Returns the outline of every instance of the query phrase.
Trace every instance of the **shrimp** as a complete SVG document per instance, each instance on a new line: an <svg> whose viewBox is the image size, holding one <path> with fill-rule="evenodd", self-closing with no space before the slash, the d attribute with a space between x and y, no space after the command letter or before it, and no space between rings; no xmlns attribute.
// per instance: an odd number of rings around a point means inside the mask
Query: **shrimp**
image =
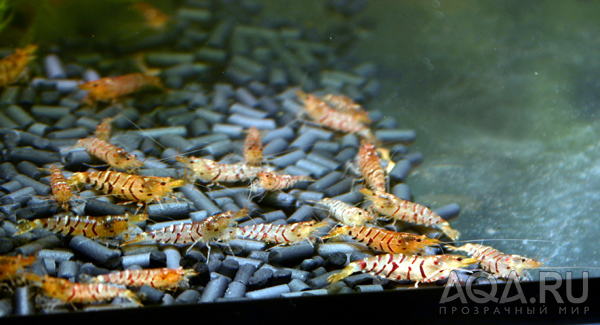
<svg viewBox="0 0 600 325"><path fill-rule="evenodd" d="M394 281L407 280L416 281L415 287L418 287L418 282L429 283L444 279L448 277L451 271L478 262L473 258L467 258L456 255L432 255L426 256L399 254L385 254L370 257L350 263L341 272L331 275L327 280L330 284L343 279L356 272L364 272Z"/></svg>
<svg viewBox="0 0 600 325"><path fill-rule="evenodd" d="M457 240L460 235L458 231L451 228L448 222L434 212L430 209L420 204L398 198L392 194L381 191L374 191L364 188L359 191L364 194L372 203L371 209L386 217L419 225L423 225L437 228L441 230L452 240Z"/></svg>
<svg viewBox="0 0 600 325"><path fill-rule="evenodd" d="M324 206L329 209L334 218L339 221L343 224L349 226L363 226L366 222L374 220L374 216L367 211L357 207L352 206L344 202L337 200L329 198L324 198L316 202L316 203Z"/></svg>
<svg viewBox="0 0 600 325"><path fill-rule="evenodd" d="M98 190L110 195L113 195L119 198L131 200L122 204L137 202L138 208L145 204L155 201L159 202L164 197L172 193L173 189L185 185L185 181L173 179L169 177L139 176L120 172L108 171L99 171L97 172L77 172L67 179L67 183L71 186L78 186L82 184L87 184Z"/></svg>
<svg viewBox="0 0 600 325"><path fill-rule="evenodd" d="M389 253L394 253L413 254L422 251L428 246L435 245L439 245L441 241L430 238L424 235L419 235L403 232L395 232L375 227L349 226L343 226L335 229L329 234L322 239L325 239L344 235L348 235L360 243L362 243L373 249Z"/></svg>
<svg viewBox="0 0 600 325"><path fill-rule="evenodd" d="M88 90L88 93L84 99L87 104L93 106L98 102L109 102L116 103L118 97L128 95L150 86L165 89L161 81L158 77L140 73L132 73L114 77L107 77L92 81L79 85L79 89Z"/></svg>
<svg viewBox="0 0 600 325"><path fill-rule="evenodd" d="M198 179L206 183L231 182L246 181L256 179L258 173L265 170L270 171L271 169L267 167L249 165L244 162L229 164L224 164L208 159L202 158L178 156L176 159L192 171L190 179L194 180Z"/></svg>
<svg viewBox="0 0 600 325"><path fill-rule="evenodd" d="M386 192L386 182L384 172L380 161L375 149L374 145L363 141L358 154L358 160L359 168L365 181L369 187L376 191Z"/></svg>
<svg viewBox="0 0 600 325"><path fill-rule="evenodd" d="M21 274L24 268L31 265L35 262L36 258L37 257L33 256L23 257L21 254L16 256L0 256L0 281L11 281Z"/></svg>
<svg viewBox="0 0 600 325"><path fill-rule="evenodd" d="M104 161L109 164L111 168L126 170L127 172L131 172L145 165L142 161L138 160L136 155L130 154L125 150L109 143L105 140L94 137L89 137L87 138L81 139L76 143L75 147L84 147L88 153Z"/></svg>
<svg viewBox="0 0 600 325"><path fill-rule="evenodd" d="M251 185L252 192L253 191L260 189L258 188L270 191L274 191L286 189L293 186L297 183L305 181L313 181L312 177L300 175L280 175L270 172L262 171L257 173L257 178Z"/></svg>
<svg viewBox="0 0 600 325"><path fill-rule="evenodd" d="M187 282L189 277L197 275L197 272L191 269L184 270L182 266L177 269L164 268L146 269L136 269L113 272L107 274L99 275L91 280L95 283L107 283L132 287L140 287L144 285L148 285L159 290L176 290L180 282Z"/></svg>
<svg viewBox="0 0 600 325"><path fill-rule="evenodd" d="M98 283L75 283L62 278L56 278L46 275L42 277L29 272L26 277L36 285L41 287L45 294L50 297L60 300L64 302L74 304L74 303L87 304L111 300L117 297L123 297L134 303L138 306L142 306L137 296L130 290L121 288L117 286Z"/></svg>
<svg viewBox="0 0 600 325"><path fill-rule="evenodd" d="M263 158L262 153L263 149L262 145L261 136L259 131L257 127L252 126L248 131L244 144L244 156L246 164L253 166L260 166L262 162Z"/></svg>
<svg viewBox="0 0 600 325"><path fill-rule="evenodd" d="M20 235L29 231L40 228L47 229L52 232L63 235L72 236L82 235L89 238L103 238L116 237L129 229L132 222L140 222L148 219L147 214L132 215L128 213L124 215L98 217L82 216L56 215L50 218L36 219L32 221L20 220L17 226L18 230L13 236Z"/></svg>
<svg viewBox="0 0 600 325"><path fill-rule="evenodd" d="M499 251L492 247L479 244L468 243L457 248L452 249L456 251L463 251L472 257L478 260L481 267L486 271L491 273L496 276L507 279L526 279L526 269L532 269L537 268L543 265L542 263L535 260L518 255L508 255Z"/></svg>
<svg viewBox="0 0 600 325"><path fill-rule="evenodd" d="M105 141L108 141L110 138L112 130L112 122L113 122L115 118L113 117L108 117L103 119L101 123L98 124L95 130L94 134L95 138Z"/></svg>
<svg viewBox="0 0 600 325"><path fill-rule="evenodd" d="M146 2L138 2L131 5L130 8L139 11L143 16L145 20L148 27L155 29L163 29L170 19L170 17L163 12L157 8Z"/></svg>
<svg viewBox="0 0 600 325"><path fill-rule="evenodd" d="M284 225L264 224L259 224L236 228L237 237L243 239L251 239L269 243L273 243L281 245L291 245L299 243L307 239L321 227L327 226L327 220L324 220L318 223L314 220L295 223Z"/></svg>
<svg viewBox="0 0 600 325"><path fill-rule="evenodd" d="M217 214L199 222L183 223L169 226L155 230L141 233L132 239L124 241L121 245L122 246L152 242L166 244L184 244L193 243L188 250L192 248L196 243L201 242L206 244L216 241L226 241L234 238L236 221L248 212L244 209L237 212L229 211Z"/></svg>
<svg viewBox="0 0 600 325"><path fill-rule="evenodd" d="M0 60L0 87L14 83L26 75L27 64L35 58L34 54L37 49L37 45L29 45L21 49L16 47L14 53Z"/></svg>
<svg viewBox="0 0 600 325"><path fill-rule="evenodd" d="M311 94L306 94L299 91L299 95L304 101L304 107L306 112L311 119L322 126L339 131L355 133L360 136L370 141L376 139L369 127L359 121L356 116L345 112L341 112L329 106L326 102Z"/></svg>
<svg viewBox="0 0 600 325"><path fill-rule="evenodd" d="M51 175L50 176L50 182L52 191L52 195L55 201L60 205L63 210L68 210L70 201L73 197L72 189L68 184L63 174L59 168L53 165L50 168Z"/></svg>
<svg viewBox="0 0 600 325"><path fill-rule="evenodd" d="M322 98L333 108L339 111L346 113L351 114L355 117L357 121L367 124L370 124L371 122L367 112L363 109L361 105L355 102L350 98L344 95L338 95L328 94Z"/></svg>

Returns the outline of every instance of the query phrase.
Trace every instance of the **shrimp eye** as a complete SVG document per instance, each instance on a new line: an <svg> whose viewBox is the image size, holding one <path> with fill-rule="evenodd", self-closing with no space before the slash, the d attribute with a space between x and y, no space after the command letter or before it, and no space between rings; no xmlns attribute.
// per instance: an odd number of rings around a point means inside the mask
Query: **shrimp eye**
<svg viewBox="0 0 600 325"><path fill-rule="evenodd" d="M161 185L165 186L166 184L167 183L163 181L162 183L161 181Z"/></svg>
<svg viewBox="0 0 600 325"><path fill-rule="evenodd" d="M421 242L421 239L420 238L415 241L420 242Z"/></svg>
<svg viewBox="0 0 600 325"><path fill-rule="evenodd" d="M457 260L458 261L462 261L462 257L458 257Z"/></svg>

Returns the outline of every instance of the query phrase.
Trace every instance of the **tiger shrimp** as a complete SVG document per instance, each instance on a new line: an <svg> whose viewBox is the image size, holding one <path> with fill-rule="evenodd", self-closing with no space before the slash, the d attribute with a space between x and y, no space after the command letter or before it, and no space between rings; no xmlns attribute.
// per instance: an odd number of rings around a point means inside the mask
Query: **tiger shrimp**
<svg viewBox="0 0 600 325"><path fill-rule="evenodd" d="M526 269L532 269L537 268L543 265L542 263L530 258L525 257L518 255L508 255L499 251L493 247L477 244L468 243L456 248L451 249L455 251L463 251L478 261L483 270L489 272L498 277L508 279L517 279L521 280L526 278Z"/></svg>
<svg viewBox="0 0 600 325"><path fill-rule="evenodd" d="M350 263L338 273L329 276L327 280L330 284L341 280L357 272L367 273L391 280L395 281L408 280L415 281L415 287L418 287L418 282L429 283L445 279L449 276L452 271L478 262L476 259L463 257L458 255L433 255L423 256L398 253L396 254L388 254L378 255L370 257Z"/></svg>
<svg viewBox="0 0 600 325"><path fill-rule="evenodd" d="M21 254L16 256L0 256L0 281L11 281L15 279L20 276L24 268L33 264L36 260L36 256L31 256L23 257Z"/></svg>
<svg viewBox="0 0 600 325"><path fill-rule="evenodd" d="M63 174L59 168L51 164L50 171L50 181L53 199L60 205L63 210L68 210L69 208L70 202L73 197L72 189L68 184Z"/></svg>
<svg viewBox="0 0 600 325"><path fill-rule="evenodd" d="M370 141L376 138L368 126L359 121L359 119L354 115L339 111L329 106L326 102L311 94L306 94L299 91L299 96L304 102L304 107L305 111L311 119L322 126L339 131L354 133Z"/></svg>
<svg viewBox="0 0 600 325"><path fill-rule="evenodd" d="M150 243L173 244L185 244L192 243L188 250L192 248L196 243L201 242L207 244L218 241L226 241L234 238L235 234L235 230L236 220L246 215L247 211L244 209L236 212L228 211L220 213L198 222L176 224L155 230L141 233L135 237L122 243L121 246L136 244Z"/></svg>
<svg viewBox="0 0 600 325"><path fill-rule="evenodd" d="M335 219L339 221L343 224L349 226L361 226L370 221L374 221L374 216L367 211L358 207L352 206L344 202L330 198L324 198L316 202L316 203L323 206L327 208Z"/></svg>
<svg viewBox="0 0 600 325"><path fill-rule="evenodd" d="M271 191L276 191L286 189L291 187L300 182L313 181L312 177L300 175L283 175L277 174L270 172L262 171L257 173L257 178L251 185L251 191L255 192L261 189Z"/></svg>
<svg viewBox="0 0 600 325"><path fill-rule="evenodd" d="M183 163L185 167L190 169L192 172L189 177L192 181L198 179L203 182L206 183L233 182L253 180L257 178L257 174L262 171L269 171L272 169L266 167L249 165L244 162L229 164L225 164L204 158L178 156L176 161Z"/></svg>
<svg viewBox="0 0 600 325"><path fill-rule="evenodd" d="M263 160L262 152L263 150L261 137L260 132L256 127L252 126L248 131L248 133L246 136L244 144L244 151L243 151L246 164L253 166L260 166Z"/></svg>
<svg viewBox="0 0 600 325"><path fill-rule="evenodd" d="M107 238L116 237L128 230L133 222L140 222L148 219L147 214L132 215L128 213L124 215L98 217L82 216L56 215L50 218L36 219L29 221L21 219L17 225L18 231L12 235L16 236L37 229L42 228L61 235L73 236L82 235L89 238Z"/></svg>
<svg viewBox="0 0 600 325"><path fill-rule="evenodd" d="M94 137L88 137L77 141L74 147L84 147L88 153L108 163L111 168L124 170L128 172L132 172L144 165L143 161L138 160L136 155L128 153L127 151L123 149L111 144L105 140Z"/></svg>
<svg viewBox="0 0 600 325"><path fill-rule="evenodd" d="M27 64L35 58L34 54L37 49L37 45L29 45L21 49L16 47L14 53L0 60L0 87L16 82L22 78L27 74Z"/></svg>
<svg viewBox="0 0 600 325"><path fill-rule="evenodd" d="M106 77L79 85L79 88L85 90L89 90L83 101L92 106L99 102L110 102L115 103L118 98L138 91L147 87L154 87L164 89L160 78L142 73L132 73L113 77Z"/></svg>
<svg viewBox="0 0 600 325"><path fill-rule="evenodd" d="M460 235L458 231L451 228L448 222L434 212L430 209L420 204L398 198L392 194L381 191L374 191L364 188L360 190L372 203L371 209L387 218L403 221L419 225L423 225L440 229L453 241L457 240Z"/></svg>
<svg viewBox="0 0 600 325"><path fill-rule="evenodd" d="M367 185L374 190L385 192L386 190L386 181L384 171L374 145L363 141L358 154L358 162L361 173Z"/></svg>
<svg viewBox="0 0 600 325"><path fill-rule="evenodd" d="M137 202L138 210L143 205L155 201L160 202L163 197L172 194L173 189L185 185L185 181L175 179L168 177L142 176L134 175L120 172L108 171L98 171L96 172L77 172L67 179L67 183L71 186L78 186L82 184L86 184L90 185L97 190L109 195L113 195L119 198L131 200L122 204Z"/></svg>
<svg viewBox="0 0 600 325"><path fill-rule="evenodd" d="M328 224L327 219L317 223L314 219L310 221L294 223L285 225L264 224L259 224L241 227L236 228L237 238L257 240L271 244L286 245L294 245L310 238L320 228L327 226Z"/></svg>
<svg viewBox="0 0 600 325"><path fill-rule="evenodd" d="M367 124L370 124L371 122L367 112L365 111L361 105L355 102L350 98L344 95L338 95L328 94L322 98L333 108L339 111L346 113L351 114L355 116L357 121Z"/></svg>
<svg viewBox="0 0 600 325"><path fill-rule="evenodd" d="M62 278L56 278L46 275L41 277L32 273L30 273L25 276L37 286L41 287L45 295L57 299L66 303L77 304L87 304L112 300L117 297L121 297L129 300L138 306L142 306L137 296L132 291L114 285L99 283L75 283Z"/></svg>
<svg viewBox="0 0 600 325"><path fill-rule="evenodd" d="M344 235L348 235L353 239L373 249L389 253L393 253L414 254L424 250L428 246L439 245L440 241L436 239L430 238L424 235L419 235L403 232L396 232L375 227L351 226L343 226L334 229L331 233L323 237L323 239L331 238Z"/></svg>
<svg viewBox="0 0 600 325"><path fill-rule="evenodd" d="M122 285L130 287L140 287L144 285L147 285L160 290L176 290L181 282L187 282L189 278L197 275L197 272L191 269L183 269L183 267L179 267L178 269L163 268L147 269L136 269L113 272L96 276L91 281L95 283L108 283L118 285Z"/></svg>

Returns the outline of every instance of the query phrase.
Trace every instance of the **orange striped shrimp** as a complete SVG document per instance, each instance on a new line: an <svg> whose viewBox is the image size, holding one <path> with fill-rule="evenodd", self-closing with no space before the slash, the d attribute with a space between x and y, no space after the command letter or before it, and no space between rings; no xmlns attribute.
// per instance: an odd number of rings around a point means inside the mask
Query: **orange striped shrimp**
<svg viewBox="0 0 600 325"><path fill-rule="evenodd" d="M286 189L291 187L300 182L307 181L313 181L312 177L300 175L283 175L277 174L270 172L262 171L257 173L257 178L251 185L251 191L257 191L258 189L262 189L270 191L276 191Z"/></svg>
<svg viewBox="0 0 600 325"><path fill-rule="evenodd" d="M344 95L338 95L328 94L322 98L333 108L339 111L346 113L351 114L355 117L357 121L367 124L370 124L371 122L367 112L363 108L361 105L355 102L350 98Z"/></svg>
<svg viewBox="0 0 600 325"><path fill-rule="evenodd" d="M363 141L358 154L358 160L359 168L365 181L369 187L376 191L386 191L386 181L384 171L374 145Z"/></svg>
<svg viewBox="0 0 600 325"><path fill-rule="evenodd" d="M307 94L300 92L298 92L299 97L303 99L305 111L311 119L322 126L339 131L355 133L370 141L376 139L369 127L362 123L354 115L336 110L329 106L326 102L311 94Z"/></svg>
<svg viewBox="0 0 600 325"><path fill-rule="evenodd" d="M68 184L63 174L59 168L51 164L50 171L50 181L53 199L60 205L63 210L69 210L70 201L73 197L72 189Z"/></svg>
<svg viewBox="0 0 600 325"><path fill-rule="evenodd" d="M248 212L244 209L237 212L229 211L220 213L198 222L176 224L155 230L141 233L132 239L124 241L120 246L124 246L134 244L152 243L171 244L184 244L192 243L190 250L197 242L202 242L206 244L217 241L224 241L232 239L235 234L235 229L236 221Z"/></svg>
<svg viewBox="0 0 600 325"><path fill-rule="evenodd" d="M83 216L57 215L50 218L38 219L28 221L23 219L19 220L17 227L18 231L12 236L16 236L36 229L43 228L55 233L63 235L72 236L82 235L89 238L103 238L116 237L129 229L132 222L140 222L148 219L147 214L132 215L128 213L124 215L97 217Z"/></svg>
<svg viewBox="0 0 600 325"><path fill-rule="evenodd" d="M324 198L316 202L316 203L324 206L328 209L335 219L339 221L343 224L349 226L363 226L366 222L375 220L374 216L367 211L358 207L355 207L341 201L329 198Z"/></svg>
<svg viewBox="0 0 600 325"><path fill-rule="evenodd" d="M244 155L245 161L248 165L257 166L261 165L263 158L262 153L263 149L261 137L260 132L256 127L252 126L248 131L248 133L246 136L244 144Z"/></svg>
<svg viewBox="0 0 600 325"><path fill-rule="evenodd" d="M110 195L113 195L119 198L131 200L122 204L137 202L138 207L153 201L159 202L164 197L172 193L173 189L185 185L185 181L173 179L169 177L139 176L120 172L108 171L98 171L96 172L77 172L67 179L67 183L71 186L78 186L82 184L87 184L98 190Z"/></svg>
<svg viewBox="0 0 600 325"><path fill-rule="evenodd" d="M79 89L88 90L88 93L83 101L92 106L99 101L116 103L118 97L128 95L147 87L154 87L164 89L160 78L142 73L132 73L113 77L106 77L79 85Z"/></svg>
<svg viewBox="0 0 600 325"><path fill-rule="evenodd" d="M373 249L389 253L393 253L414 254L423 250L428 246L439 245L441 241L430 238L424 235L419 235L403 232L396 232L375 227L352 226L343 226L334 229L331 233L323 237L323 239L331 238L344 235L348 235L353 239Z"/></svg>
<svg viewBox="0 0 600 325"><path fill-rule="evenodd" d="M132 287L140 287L144 285L148 285L159 290L176 290L181 282L187 282L189 277L197 276L197 272L192 269L188 269L184 270L182 266L177 269L163 268L128 270L113 272L107 274L99 275L92 279L92 282L97 283L107 283Z"/></svg>
<svg viewBox="0 0 600 325"><path fill-rule="evenodd" d="M35 58L34 54L37 49L37 45L29 45L21 49L19 48L15 49L14 53L0 60L0 87L13 83L26 76L27 64Z"/></svg>
<svg viewBox="0 0 600 325"><path fill-rule="evenodd" d="M198 179L205 183L234 182L253 180L256 178L258 173L264 170L270 171L270 167L252 166L242 162L231 164L225 164L204 158L178 156L176 159L192 171L190 178L192 181Z"/></svg>
<svg viewBox="0 0 600 325"><path fill-rule="evenodd" d="M21 254L16 256L0 256L0 281L11 281L18 277L22 273L24 268L31 265L35 262L36 258L37 257L33 256L23 257Z"/></svg>
<svg viewBox="0 0 600 325"><path fill-rule="evenodd" d="M446 279L453 270L470 265L477 262L477 260L456 255L432 255L424 256L399 254L386 254L369 257L364 259L349 263L341 272L331 275L327 280L330 284L341 280L357 272L364 272L387 279L395 281L407 280L416 281L415 287L418 287L418 282L429 283L444 279Z"/></svg>
<svg viewBox="0 0 600 325"><path fill-rule="evenodd" d="M41 277L30 272L26 277L36 285L41 287L46 296L57 299L66 303L77 304L87 304L108 301L118 297L125 298L134 303L138 306L142 306L137 296L130 290L121 288L117 286L98 283L75 283L62 278L56 278L46 275Z"/></svg>
<svg viewBox="0 0 600 325"><path fill-rule="evenodd" d="M477 244L469 243L456 248L451 249L455 251L464 251L470 256L478 260L482 269L496 276L507 279L518 279L520 280L526 278L526 269L532 269L537 268L543 265L542 263L530 258L528 258L518 255L508 255L499 251L493 247Z"/></svg>
<svg viewBox="0 0 600 325"><path fill-rule="evenodd" d="M364 188L360 190L372 203L371 209L387 218L403 221L419 225L423 225L440 229L453 241L457 240L460 235L458 231L451 228L448 222L434 212L430 209L420 204L398 198L392 194L381 191L374 191Z"/></svg>
<svg viewBox="0 0 600 325"><path fill-rule="evenodd" d="M144 164L142 161L138 160L136 155L128 153L127 151L114 145L113 145L106 141L95 137L90 137L81 139L76 143L75 147L84 147L88 153L104 161L109 164L111 168L126 170L126 171L131 172L138 168L142 167Z"/></svg>
<svg viewBox="0 0 600 325"><path fill-rule="evenodd" d="M259 224L236 228L237 237L243 239L251 239L269 243L274 243L280 245L293 245L301 242L307 239L311 239L310 236L316 232L320 228L328 225L327 219L317 223L314 219L310 221L294 223L285 225L264 224Z"/></svg>

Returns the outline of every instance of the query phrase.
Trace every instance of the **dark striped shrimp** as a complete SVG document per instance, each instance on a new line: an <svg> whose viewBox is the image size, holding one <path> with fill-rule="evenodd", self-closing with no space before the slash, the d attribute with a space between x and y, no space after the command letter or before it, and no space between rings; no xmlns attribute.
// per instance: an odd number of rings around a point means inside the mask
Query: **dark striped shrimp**
<svg viewBox="0 0 600 325"><path fill-rule="evenodd" d="M470 265L477 262L477 260L456 255L432 255L424 256L399 254L386 254L370 257L350 263L341 272L331 275L327 280L330 284L341 280L357 272L364 272L387 279L395 281L408 280L415 281L415 287L418 287L418 282L429 283L434 282L439 280L446 279L453 270Z"/></svg>
<svg viewBox="0 0 600 325"><path fill-rule="evenodd" d="M92 279L93 282L98 283L107 283L132 287L140 287L144 285L147 285L160 290L176 290L180 283L181 282L187 282L188 278L197 275L197 272L192 269L188 269L184 270L182 266L177 269L164 268L146 269L136 269L113 272L107 274L99 275Z"/></svg>
<svg viewBox="0 0 600 325"><path fill-rule="evenodd" d="M37 45L29 45L21 49L17 47L13 53L0 60L0 87L16 82L26 74L27 64L35 58L34 54L37 49Z"/></svg>
<svg viewBox="0 0 600 325"><path fill-rule="evenodd" d="M361 173L367 185L372 189L376 191L386 191L386 183L384 171L374 145L363 141L358 154L358 162Z"/></svg>
<svg viewBox="0 0 600 325"><path fill-rule="evenodd" d="M35 262L36 258L37 257L33 256L23 257L21 254L16 256L0 256L0 281L11 281L15 279L20 276L24 268L31 265Z"/></svg>
<svg viewBox="0 0 600 325"><path fill-rule="evenodd" d="M349 226L363 226L366 222L374 220L374 216L367 211L358 207L352 206L344 202L330 198L323 198L315 203L322 205L328 209L334 218L339 221L343 224Z"/></svg>
<svg viewBox="0 0 600 325"><path fill-rule="evenodd" d="M269 243L273 243L283 245L291 245L299 243L307 239L322 227L327 226L327 219L318 223L314 220L295 223L284 225L265 224L265 223L236 228L237 237L244 239L251 239Z"/></svg>
<svg viewBox="0 0 600 325"><path fill-rule="evenodd" d="M85 90L89 90L83 101L92 106L93 106L98 102L110 102L115 103L119 97L131 94L147 87L154 87L164 89L161 81L158 77L140 73L132 73L113 77L107 77L92 81L79 85L79 88Z"/></svg>
<svg viewBox="0 0 600 325"><path fill-rule="evenodd" d="M353 239L373 249L389 253L393 253L414 254L424 250L428 246L439 245L441 241L430 238L424 235L419 235L403 232L396 232L376 227L348 226L343 226L334 229L331 233L323 237L323 239L331 238L344 235L348 235Z"/></svg>
<svg viewBox="0 0 600 325"><path fill-rule="evenodd" d="M243 209L237 212L229 211L217 214L206 219L198 222L176 224L152 231L140 233L135 237L122 243L121 246L136 244L150 243L173 244L187 244L192 243L191 249L196 243L201 242L207 244L211 242L228 240L233 239L235 232L236 219L238 219L245 215L247 211Z"/></svg>
<svg viewBox="0 0 600 325"><path fill-rule="evenodd" d="M205 183L233 182L246 181L250 181L256 179L259 172L264 171L270 171L272 168L259 166L252 166L242 162L231 164L224 164L208 159L202 158L178 156L177 160L185 165L185 167L190 169L192 173L189 177L192 181L197 179Z"/></svg>
<svg viewBox="0 0 600 325"><path fill-rule="evenodd" d="M472 257L478 260L482 269L496 276L507 279L522 279L526 278L526 269L532 269L537 268L543 265L542 263L535 260L518 255L508 255L499 251L493 247L477 244L468 243L462 246L451 249L457 251L463 251Z"/></svg>
<svg viewBox="0 0 600 325"><path fill-rule="evenodd" d="M246 164L254 166L260 166L263 160L262 152L263 150L261 137L260 132L257 128L253 126L249 129L245 139L244 146L244 157Z"/></svg>
<svg viewBox="0 0 600 325"><path fill-rule="evenodd" d="M173 189L185 185L185 180L178 180L168 177L140 176L120 172L108 171L99 171L95 172L77 172L67 179L67 183L71 186L78 186L82 184L86 184L91 185L95 189L122 199L131 200L122 204L137 202L139 207L150 202L155 201L160 202L161 199L173 192Z"/></svg>
<svg viewBox="0 0 600 325"><path fill-rule="evenodd" d="M270 191L276 191L286 189L291 187L300 182L307 181L313 181L312 177L300 175L283 175L277 174L270 172L262 171L257 173L257 179L252 183L251 188L252 191L257 191L258 189L262 189Z"/></svg>
<svg viewBox="0 0 600 325"><path fill-rule="evenodd" d="M137 296L132 291L118 287L118 286L99 283L75 283L62 278L55 278L48 275L41 277L30 272L26 277L36 285L41 287L45 295L67 303L76 304L87 304L108 301L118 297L125 298L139 306L142 306Z"/></svg>
<svg viewBox="0 0 600 325"><path fill-rule="evenodd" d="M128 172L132 172L138 168L142 167L144 164L142 161L138 160L136 155L128 153L127 151L123 149L111 144L105 140L94 137L89 137L87 138L81 139L76 143L75 147L84 147L88 153L106 162L112 168L124 170Z"/></svg>
<svg viewBox="0 0 600 325"><path fill-rule="evenodd" d="M50 181L53 199L60 205L63 210L68 210L69 208L70 201L73 197L72 189L67 183L67 181L59 168L53 165L50 168Z"/></svg>
<svg viewBox="0 0 600 325"><path fill-rule="evenodd" d="M147 214L132 215L128 213L124 215L97 217L85 216L56 215L50 218L36 219L29 221L23 219L19 220L18 227L18 231L12 235L17 236L32 230L42 228L58 234L69 236L75 236L82 235L89 238L107 238L116 237L128 230L132 222L138 222L147 220Z"/></svg>
<svg viewBox="0 0 600 325"><path fill-rule="evenodd" d="M370 124L371 122L367 112L363 108L361 105L355 102L350 98L344 95L338 95L328 94L322 98L333 108L339 111L346 113L351 114L355 117L357 121L367 124Z"/></svg>
<svg viewBox="0 0 600 325"><path fill-rule="evenodd" d="M423 225L440 229L452 240L457 240L460 235L458 231L451 228L448 222L434 212L430 209L420 204L398 198L392 194L381 191L374 191L364 188L360 190L372 203L371 209L387 218L403 221L419 225Z"/></svg>

